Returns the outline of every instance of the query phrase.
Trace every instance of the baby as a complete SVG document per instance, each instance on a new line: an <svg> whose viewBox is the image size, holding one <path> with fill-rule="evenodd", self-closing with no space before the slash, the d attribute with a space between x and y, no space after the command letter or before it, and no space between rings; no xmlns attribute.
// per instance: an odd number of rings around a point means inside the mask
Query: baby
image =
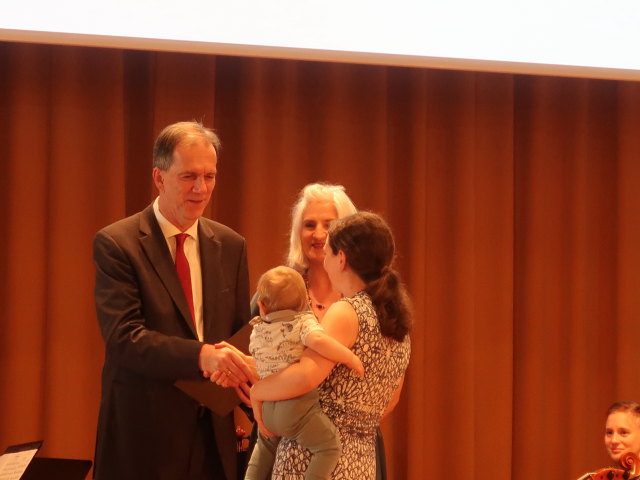
<svg viewBox="0 0 640 480"><path fill-rule="evenodd" d="M255 361L259 377L263 378L277 372L298 361L306 347L335 362L342 363L352 369L361 377L364 373L364 368L359 358L350 350L326 333L313 314L308 311L308 296L304 280L298 272L288 267L281 266L269 270L260 277L257 288L257 299L260 315L252 320L253 330L251 334L249 349ZM333 424L321 410L317 389L309 393L289 400L274 402L252 402L255 417L261 431L251 456L244 480L265 480L271 471L279 439L275 437L267 438L261 433L265 427L274 434L294 440L313 454L304 479L328 479L338 461L341 451L340 441Z"/></svg>

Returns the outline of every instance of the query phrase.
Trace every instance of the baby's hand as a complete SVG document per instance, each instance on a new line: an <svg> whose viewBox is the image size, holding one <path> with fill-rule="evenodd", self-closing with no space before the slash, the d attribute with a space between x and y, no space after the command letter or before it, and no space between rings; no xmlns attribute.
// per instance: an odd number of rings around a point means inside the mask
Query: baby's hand
<svg viewBox="0 0 640 480"><path fill-rule="evenodd" d="M353 354L351 360L347 366L355 372L357 376L361 377L360 378L364 377L364 367L361 361L357 355Z"/></svg>

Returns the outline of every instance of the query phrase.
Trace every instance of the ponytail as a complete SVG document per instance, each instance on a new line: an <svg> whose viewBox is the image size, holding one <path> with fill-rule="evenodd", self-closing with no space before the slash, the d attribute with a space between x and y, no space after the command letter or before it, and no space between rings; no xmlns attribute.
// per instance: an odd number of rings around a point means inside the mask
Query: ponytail
<svg viewBox="0 0 640 480"><path fill-rule="evenodd" d="M382 335L402 342L410 330L412 320L412 309L406 289L402 283L398 273L391 267L395 254L395 244L391 230L382 217L370 212L359 212L333 221L330 226L328 236L328 244L335 255L341 250L345 253L349 265L365 284L365 291L370 297L377 315Z"/></svg>
<svg viewBox="0 0 640 480"><path fill-rule="evenodd" d="M377 315L382 335L393 339L397 341L403 341L406 336L409 332L411 325L412 312L410 300L405 287L401 282L398 273L391 268L385 266L382 270L381 275L376 279L368 282L365 288L366 293L370 296L372 303Z"/></svg>

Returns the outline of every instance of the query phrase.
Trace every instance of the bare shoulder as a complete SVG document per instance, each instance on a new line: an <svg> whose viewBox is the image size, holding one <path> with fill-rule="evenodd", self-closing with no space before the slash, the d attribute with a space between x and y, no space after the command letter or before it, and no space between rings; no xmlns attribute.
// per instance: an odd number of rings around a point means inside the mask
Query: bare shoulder
<svg viewBox="0 0 640 480"><path fill-rule="evenodd" d="M348 302L342 301L338 301L329 308L323 318L321 324L329 334L346 346L351 347L355 341L359 330L358 319L357 314L353 307Z"/></svg>
<svg viewBox="0 0 640 480"><path fill-rule="evenodd" d="M351 304L345 301L337 301L329 307L321 322L325 327L325 323L329 323L337 320L342 321L352 319L357 323L357 314L355 310Z"/></svg>

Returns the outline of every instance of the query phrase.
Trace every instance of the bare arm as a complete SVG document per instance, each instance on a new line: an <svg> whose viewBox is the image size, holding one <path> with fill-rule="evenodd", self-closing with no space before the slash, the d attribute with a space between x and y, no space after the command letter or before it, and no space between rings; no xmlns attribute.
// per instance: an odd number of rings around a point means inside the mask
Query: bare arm
<svg viewBox="0 0 640 480"><path fill-rule="evenodd" d="M306 349L299 362L291 365L278 373L269 376L254 385L251 392L252 398L262 401L275 401L293 398L313 390L327 377L336 363L324 357L310 349ZM351 348L358 334L358 323L357 316L351 305L345 302L337 302L330 307L324 317L322 323L327 333L343 345Z"/></svg>
<svg viewBox="0 0 640 480"><path fill-rule="evenodd" d="M308 334L305 340L305 345L329 360L338 363L343 363L362 377L364 374L364 368L362 363L358 357L348 348L329 335L323 330L314 330Z"/></svg>

